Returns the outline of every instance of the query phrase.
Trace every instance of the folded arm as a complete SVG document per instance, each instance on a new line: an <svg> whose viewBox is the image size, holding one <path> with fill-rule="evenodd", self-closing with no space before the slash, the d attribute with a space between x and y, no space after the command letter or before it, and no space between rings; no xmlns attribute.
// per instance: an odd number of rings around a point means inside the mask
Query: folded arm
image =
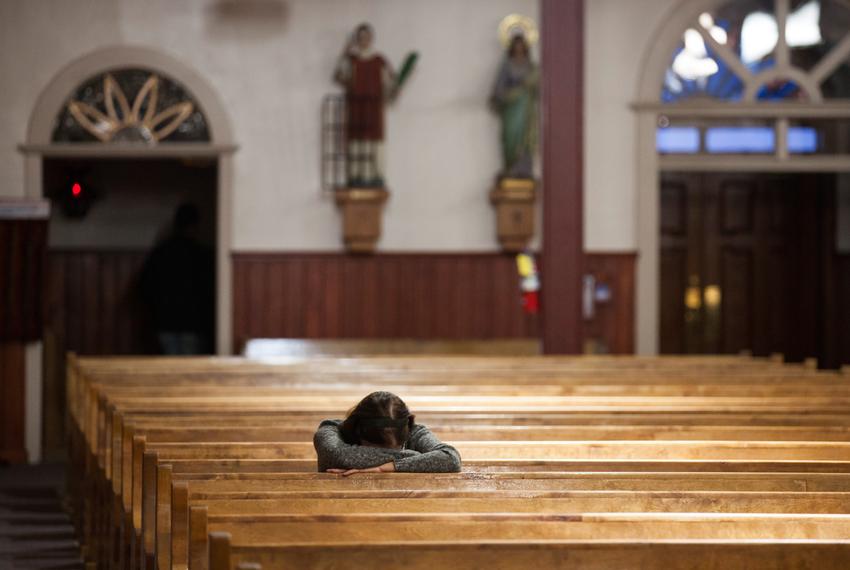
<svg viewBox="0 0 850 570"><path fill-rule="evenodd" d="M395 470L401 472L460 472L462 467L461 456L455 448L442 442L424 425L415 425L407 444L408 449L418 452L416 455L394 459Z"/></svg>
<svg viewBox="0 0 850 570"><path fill-rule="evenodd" d="M318 471L323 472L329 469L366 469L385 464L399 458L407 457L414 454L410 452L396 451L391 449L348 444L343 440L340 430L341 420L325 420L320 425L314 436L314 445L318 458Z"/></svg>

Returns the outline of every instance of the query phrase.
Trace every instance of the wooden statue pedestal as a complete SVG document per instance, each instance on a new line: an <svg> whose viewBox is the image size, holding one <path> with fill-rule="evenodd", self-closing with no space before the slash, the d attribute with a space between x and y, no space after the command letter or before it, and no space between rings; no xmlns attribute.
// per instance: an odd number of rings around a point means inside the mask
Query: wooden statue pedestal
<svg viewBox="0 0 850 570"><path fill-rule="evenodd" d="M502 249L507 252L520 252L526 248L534 233L535 203L535 181L531 179L502 178L498 181L496 187L490 192L490 200L496 208L497 220L497 234Z"/></svg>
<svg viewBox="0 0 850 570"><path fill-rule="evenodd" d="M381 234L383 205L387 201L389 194L385 188L342 188L335 191L335 200L342 210L343 220L343 237L346 248L351 252L358 253L373 253Z"/></svg>

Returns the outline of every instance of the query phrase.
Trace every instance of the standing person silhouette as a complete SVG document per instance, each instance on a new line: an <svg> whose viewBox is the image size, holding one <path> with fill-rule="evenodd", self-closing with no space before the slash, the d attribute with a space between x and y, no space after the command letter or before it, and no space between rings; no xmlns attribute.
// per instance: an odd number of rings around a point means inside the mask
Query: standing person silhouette
<svg viewBox="0 0 850 570"><path fill-rule="evenodd" d="M160 351L168 355L186 355L206 353L210 352L214 306L214 267L212 250L199 242L200 213L194 204L184 203L177 208L170 233L151 253L146 261L141 273L141 289L144 300L150 311Z"/></svg>

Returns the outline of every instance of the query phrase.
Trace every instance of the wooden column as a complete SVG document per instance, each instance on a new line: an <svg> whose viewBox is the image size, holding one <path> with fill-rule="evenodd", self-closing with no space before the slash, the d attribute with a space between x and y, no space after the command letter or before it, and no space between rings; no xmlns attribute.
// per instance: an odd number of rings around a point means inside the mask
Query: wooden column
<svg viewBox="0 0 850 570"><path fill-rule="evenodd" d="M583 266L583 90L584 81L583 56L584 0L541 0L542 40L542 111L543 215L542 290L542 337L544 354L568 354L581 352L581 289Z"/></svg>

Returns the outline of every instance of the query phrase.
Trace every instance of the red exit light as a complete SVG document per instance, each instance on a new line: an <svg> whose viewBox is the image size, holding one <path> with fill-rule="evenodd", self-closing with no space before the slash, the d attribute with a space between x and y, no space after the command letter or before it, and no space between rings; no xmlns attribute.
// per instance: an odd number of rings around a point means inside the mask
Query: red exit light
<svg viewBox="0 0 850 570"><path fill-rule="evenodd" d="M71 188L72 194L75 197L79 197L82 193L82 186L78 183L74 183Z"/></svg>

